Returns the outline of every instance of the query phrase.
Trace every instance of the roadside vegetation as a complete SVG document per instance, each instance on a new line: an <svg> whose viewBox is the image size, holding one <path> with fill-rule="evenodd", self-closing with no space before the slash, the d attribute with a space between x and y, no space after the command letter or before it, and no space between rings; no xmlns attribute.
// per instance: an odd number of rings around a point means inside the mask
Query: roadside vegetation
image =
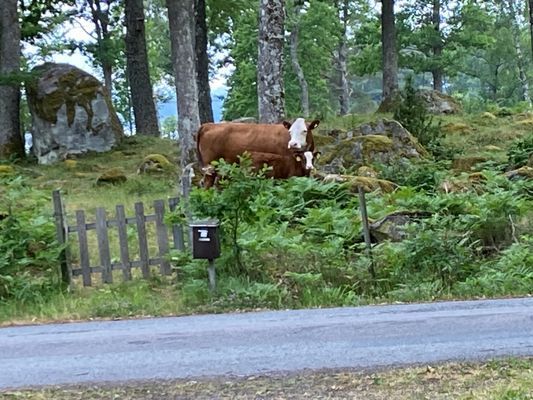
<svg viewBox="0 0 533 400"><path fill-rule="evenodd" d="M51 203L51 190L61 188L70 220L76 209L86 209L89 221L98 205L112 210L116 204L123 204L131 211L135 202L177 196L178 171L172 169L148 175L137 175L137 168L147 154L162 154L176 164L177 145L166 139L130 137L118 148L108 154L88 155L52 166L39 166L29 163L14 164L14 170L0 175L0 190L3 201L0 207L0 321L4 324L100 318L119 318L246 310L344 306L379 303L482 298L532 295L533 289L533 180L521 177L509 178L505 172L528 164L533 148L529 114L518 111L498 115L494 113L432 118L432 123L419 126L434 130L426 143L434 154L425 160L387 165L373 164L380 177L395 182L399 187L389 194L376 190L367 194L368 213L372 222L396 211L416 212L427 216L408 225L402 241L384 240L374 244L371 253L365 252L357 193L346 183L324 183L317 179L295 178L285 181L268 180L252 174L246 160L239 166L220 164L226 178L221 183L223 190L194 189L188 202L171 217L174 222L183 222L186 210L196 218L217 218L221 221L222 257L216 261L217 289L215 293L208 291L206 261L192 259L189 252L171 252L173 276L161 277L155 272L150 280L135 279L131 282L102 285L95 279L94 287L83 288L78 280L67 290L61 286L57 260L61 249L56 242ZM95 185L96 179L105 169L121 167L128 181L113 185ZM365 120L364 115L324 121L322 130L353 127ZM458 157L473 158L479 163L466 169L455 164Z"/></svg>
<svg viewBox="0 0 533 400"><path fill-rule="evenodd" d="M131 382L122 385L108 384L67 386L0 392L1 399L46 399L63 400L85 398L96 399L120 399L124 400L143 399L328 399L402 400L425 399L484 400L533 400L531 389L533 385L533 359L510 359L479 363L451 363L440 365L376 371L329 371L309 372L287 375L263 376L169 381Z"/></svg>

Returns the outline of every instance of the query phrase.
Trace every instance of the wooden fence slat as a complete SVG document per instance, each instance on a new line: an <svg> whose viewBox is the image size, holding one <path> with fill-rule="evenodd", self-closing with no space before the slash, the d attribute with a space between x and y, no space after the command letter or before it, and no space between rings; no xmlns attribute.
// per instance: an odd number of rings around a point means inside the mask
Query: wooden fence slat
<svg viewBox="0 0 533 400"><path fill-rule="evenodd" d="M104 208L100 207L96 209L96 227L99 251L102 270L102 279L103 283L112 283L113 281L111 265L108 232L106 220L106 213Z"/></svg>
<svg viewBox="0 0 533 400"><path fill-rule="evenodd" d="M149 265L149 254L147 240L144 211L144 206L142 202L136 202L135 205L135 209L137 229L139 246L139 252L141 263L141 268L142 274L145 279L149 278L150 274Z"/></svg>
<svg viewBox="0 0 533 400"><path fill-rule="evenodd" d="M63 282L67 285L70 285L71 281L71 276L68 258L68 249L66 245L68 237L66 219L61 194L59 190L54 190L52 194L56 229L56 236L59 243L64 247L60 254L60 268Z"/></svg>
<svg viewBox="0 0 533 400"><path fill-rule="evenodd" d="M184 251L185 248L184 243L183 225L172 224L172 234L173 238L174 248L180 251ZM168 200L169 204L169 208L171 212L175 211L179 202L179 198L175 197Z"/></svg>
<svg viewBox="0 0 533 400"><path fill-rule="evenodd" d="M160 270L161 274L165 275L169 275L171 271L170 268L170 264L167 258L169 250L168 230L164 222L165 205L163 200L155 200L154 203L154 208L156 219L156 232L159 251L159 255L161 259Z"/></svg>
<svg viewBox="0 0 533 400"><path fill-rule="evenodd" d="M126 219L124 205L116 205L116 215L118 232L120 252L120 255L122 266L124 280L131 280L131 266L129 256Z"/></svg>
<svg viewBox="0 0 533 400"><path fill-rule="evenodd" d="M76 219L77 225L79 246L80 264L83 281L83 286L91 286L92 282L91 276L90 263L88 244L87 235L85 214L84 210L76 210Z"/></svg>

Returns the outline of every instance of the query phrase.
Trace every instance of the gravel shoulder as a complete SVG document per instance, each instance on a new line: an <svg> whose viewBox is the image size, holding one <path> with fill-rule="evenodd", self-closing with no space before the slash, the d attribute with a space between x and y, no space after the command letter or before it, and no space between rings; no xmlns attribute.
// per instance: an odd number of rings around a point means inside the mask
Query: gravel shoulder
<svg viewBox="0 0 533 400"><path fill-rule="evenodd" d="M533 358L513 358L496 360L483 363L451 363L369 371L339 370L327 370L284 375L211 378L213 379L134 382L123 383L119 385L111 384L64 386L55 386L37 389L27 389L0 392L0 399L50 399L59 400L82 399L120 399L124 400L143 399L343 399L363 399L374 400L397 399L430 399L509 400L533 400Z"/></svg>

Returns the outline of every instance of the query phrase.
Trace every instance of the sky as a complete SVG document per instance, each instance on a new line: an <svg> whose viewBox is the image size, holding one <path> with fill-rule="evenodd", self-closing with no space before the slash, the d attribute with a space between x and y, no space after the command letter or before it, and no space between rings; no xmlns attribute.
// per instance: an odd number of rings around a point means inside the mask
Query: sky
<svg viewBox="0 0 533 400"><path fill-rule="evenodd" d="M55 54L51 56L49 61L60 63L67 63L75 66L93 75L102 81L103 79L101 71L93 66L91 60L77 49L72 55L68 54ZM222 100L218 97L226 95L227 91L225 76L231 71L227 69L220 71L211 79L210 84L212 95L213 111L216 122L221 120ZM64 31L60 33L67 39L88 42L94 41L94 38L88 33L93 31L92 23L82 19L78 19L73 23L67 23L64 27ZM174 99L167 103L160 103L158 106L159 115L161 120L172 115L177 115L177 109L176 102ZM28 54L37 54L37 47L26 46L24 52ZM170 91L174 94L174 89Z"/></svg>

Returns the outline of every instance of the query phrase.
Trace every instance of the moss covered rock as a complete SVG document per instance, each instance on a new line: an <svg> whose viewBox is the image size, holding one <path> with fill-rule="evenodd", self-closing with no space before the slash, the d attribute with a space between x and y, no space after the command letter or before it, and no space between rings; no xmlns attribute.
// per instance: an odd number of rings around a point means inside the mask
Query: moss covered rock
<svg viewBox="0 0 533 400"><path fill-rule="evenodd" d="M457 171L461 171L468 172L475 168L477 164L485 162L489 160L487 157L477 156L465 157L459 157L453 160L452 164L452 168Z"/></svg>
<svg viewBox="0 0 533 400"><path fill-rule="evenodd" d="M39 163L48 164L65 159L68 154L80 154L89 151L103 152L111 149L123 136L123 129L109 97L101 83L93 76L73 66L66 64L46 63L31 70L34 78L27 83L28 104L32 117L33 151L38 159Z"/></svg>
<svg viewBox="0 0 533 400"><path fill-rule="evenodd" d="M104 172L97 178L96 185L115 184L119 184L125 182L127 178L122 168L112 168Z"/></svg>
<svg viewBox="0 0 533 400"><path fill-rule="evenodd" d="M404 240L407 236L406 228L408 224L416 222L424 218L430 217L432 213L421 211L399 211L390 214L371 224L370 229L371 235L375 241L379 242L388 241L398 242Z"/></svg>
<svg viewBox="0 0 533 400"><path fill-rule="evenodd" d="M315 134L315 146L322 154L320 162L320 169L327 173L344 173L348 171L355 172L360 166L377 162L390 165L396 163L400 159L422 158L428 155L427 151L417 141L401 124L393 120L382 119L375 122L362 125L352 131L336 131L335 136L322 132Z"/></svg>
<svg viewBox="0 0 533 400"><path fill-rule="evenodd" d="M14 173L15 172L14 168L10 165L0 165L0 175L9 175Z"/></svg>
<svg viewBox="0 0 533 400"><path fill-rule="evenodd" d="M515 170L509 171L505 174L507 178L512 179L533 179L533 167L528 166L524 166Z"/></svg>
<svg viewBox="0 0 533 400"><path fill-rule="evenodd" d="M150 154L145 157L142 162L138 168L137 173L141 174L142 173L157 173L174 170L173 164L164 156L160 154Z"/></svg>
<svg viewBox="0 0 533 400"><path fill-rule="evenodd" d="M318 174L314 176L320 178L325 182L347 183L352 191L357 192L358 187L362 187L365 192L372 192L378 190L387 193L394 191L397 187L395 183L385 180L371 177L336 174Z"/></svg>

